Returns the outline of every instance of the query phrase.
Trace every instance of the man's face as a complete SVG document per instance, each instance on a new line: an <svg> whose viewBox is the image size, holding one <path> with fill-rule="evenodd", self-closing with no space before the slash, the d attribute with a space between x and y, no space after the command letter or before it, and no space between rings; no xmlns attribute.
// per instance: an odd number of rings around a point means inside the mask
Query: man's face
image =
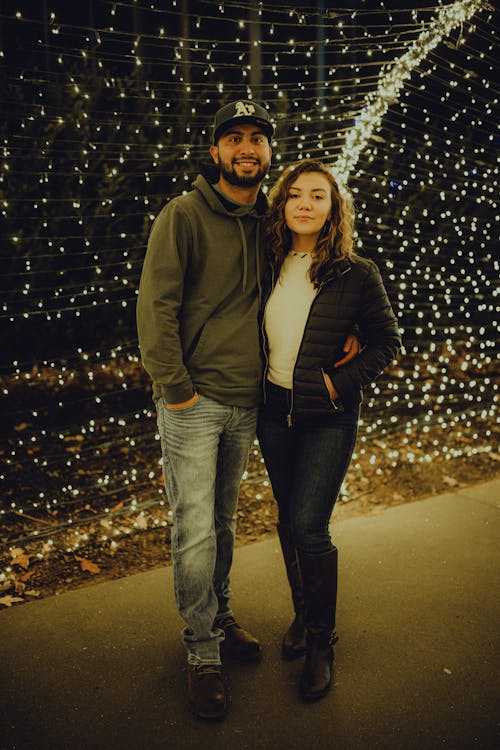
<svg viewBox="0 0 500 750"><path fill-rule="evenodd" d="M215 163L219 166L221 178L231 185L239 187L255 187L261 183L269 168L272 152L266 134L260 130L258 125L245 123L232 126L220 136L217 145L211 147L210 152Z"/></svg>

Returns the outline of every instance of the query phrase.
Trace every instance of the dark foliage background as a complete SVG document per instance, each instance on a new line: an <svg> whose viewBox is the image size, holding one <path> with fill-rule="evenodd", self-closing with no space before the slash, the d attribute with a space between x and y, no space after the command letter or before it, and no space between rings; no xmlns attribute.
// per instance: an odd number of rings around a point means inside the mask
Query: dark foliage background
<svg viewBox="0 0 500 750"><path fill-rule="evenodd" d="M70 556L99 537L100 551L115 541L154 526L168 526L148 379L141 367L135 328L135 300L149 229L162 204L189 187L208 154L213 114L225 101L253 97L268 107L276 123L272 168L266 188L289 161L310 155L334 164L343 151L346 134L356 126L382 76L423 33L438 34L436 18L442 7L432 3L358 2L337 9L326 3L164 2L24 0L0 3L1 159L0 178L1 242L0 306L0 433L2 542L8 562L14 548L52 542L35 553L47 558L59 538ZM498 33L498 12L485 2L481 9L424 55L398 97L382 91L391 103L349 176L357 207L357 250L377 261L403 329L404 350L398 360L368 391L345 500L393 481L391 494L406 499L393 488L398 476L409 487L436 466L440 477L452 475L454 462L474 459L487 475L495 463L497 383L495 376L498 262L495 256L498 203L498 65L493 43ZM253 521L271 499L257 445L241 492L251 505Z"/></svg>

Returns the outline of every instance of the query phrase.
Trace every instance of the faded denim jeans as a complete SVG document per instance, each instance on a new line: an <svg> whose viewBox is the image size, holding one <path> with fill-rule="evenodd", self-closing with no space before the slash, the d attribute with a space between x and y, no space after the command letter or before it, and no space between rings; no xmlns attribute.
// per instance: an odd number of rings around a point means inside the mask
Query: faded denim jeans
<svg viewBox="0 0 500 750"><path fill-rule="evenodd" d="M238 504L240 482L247 463L250 445L255 436L257 409L224 405L200 394L196 403L181 410L168 409L161 398L157 403L157 417L163 457L163 470L167 495L173 515L171 543L175 597L178 610L185 623L182 636L190 664L220 664L219 646L224 636L223 631L214 624L215 620L231 613L229 601L231 595L229 574L232 562L235 530L235 512Z"/></svg>

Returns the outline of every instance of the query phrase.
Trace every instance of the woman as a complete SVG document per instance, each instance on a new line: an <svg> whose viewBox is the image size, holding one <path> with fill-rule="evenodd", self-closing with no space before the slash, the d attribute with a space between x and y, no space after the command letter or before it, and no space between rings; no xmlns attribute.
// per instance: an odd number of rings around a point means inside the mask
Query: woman
<svg viewBox="0 0 500 750"><path fill-rule="evenodd" d="M300 695L308 701L325 696L330 688L334 656L338 553L329 536L329 521L354 448L363 387L372 382L394 358L401 344L396 320L375 263L359 257L353 251L353 205L345 190L341 191L330 169L318 160L305 159L286 169L272 190L266 232L266 246L270 262L269 287L264 297L262 324L265 365L265 396L258 420L258 438L279 510L278 530L296 615L283 640L283 656L292 658L307 654L300 682ZM358 356L342 365L344 341L355 330L363 345Z"/></svg>

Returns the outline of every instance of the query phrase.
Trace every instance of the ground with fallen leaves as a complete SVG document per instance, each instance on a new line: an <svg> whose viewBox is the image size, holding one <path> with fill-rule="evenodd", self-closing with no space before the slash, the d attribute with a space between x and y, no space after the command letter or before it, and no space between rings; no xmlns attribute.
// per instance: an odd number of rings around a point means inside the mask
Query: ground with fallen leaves
<svg viewBox="0 0 500 750"><path fill-rule="evenodd" d="M159 442L154 438L155 424L143 373L137 365L117 364L85 369L31 372L30 378L2 378L3 391L9 399L1 430L2 527L0 534L0 606L8 607L79 587L148 570L170 563L170 517L161 475ZM500 476L500 456L493 451L495 423L482 413L447 432L438 424L371 437L366 430L358 439L355 454L334 513L334 520L382 512L386 508ZM242 484L237 519L237 546L268 538L276 534L276 508L257 444L254 444Z"/></svg>

